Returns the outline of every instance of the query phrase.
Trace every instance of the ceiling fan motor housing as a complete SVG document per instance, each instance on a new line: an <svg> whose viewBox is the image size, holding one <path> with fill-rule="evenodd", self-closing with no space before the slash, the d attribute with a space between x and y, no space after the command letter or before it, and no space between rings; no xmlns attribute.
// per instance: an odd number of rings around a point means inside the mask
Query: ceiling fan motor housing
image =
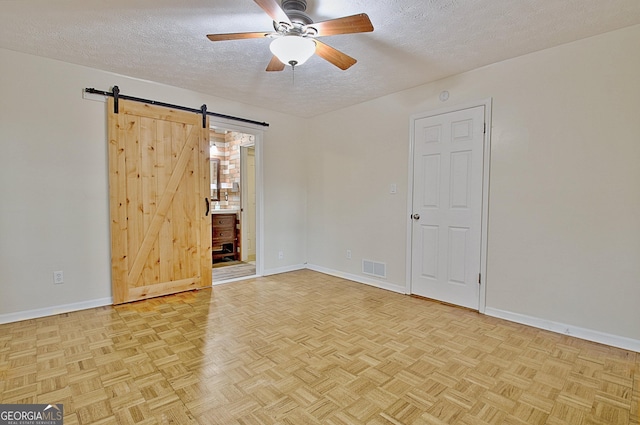
<svg viewBox="0 0 640 425"><path fill-rule="evenodd" d="M304 25L308 25L314 22L307 13L306 15L307 1L305 0L282 0L282 8L293 23L298 23Z"/></svg>

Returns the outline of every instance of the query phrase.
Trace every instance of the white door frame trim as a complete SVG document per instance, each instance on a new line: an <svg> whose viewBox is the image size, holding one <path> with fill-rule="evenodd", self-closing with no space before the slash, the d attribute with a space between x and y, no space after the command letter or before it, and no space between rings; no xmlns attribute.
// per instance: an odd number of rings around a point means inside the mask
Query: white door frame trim
<svg viewBox="0 0 640 425"><path fill-rule="evenodd" d="M264 270L264 207L263 160L263 150L264 130L254 125L240 125L236 122L231 120L210 118L210 127L217 127L242 133L254 135L255 139L254 147L255 147L255 181L256 199L256 226L255 230L256 236L256 276L263 276Z"/></svg>
<svg viewBox="0 0 640 425"><path fill-rule="evenodd" d="M254 167L255 165L255 142L240 145L240 161L241 167L240 171L241 177L241 223L246 221L247 211L246 205L248 188L246 163L248 159L248 148L254 148ZM247 242L246 231L241 231L241 240L240 247L247 247ZM248 257L242 249L241 262ZM256 227L257 219L257 214L256 217L256 223L254 223L254 227ZM254 179L254 187L256 184L256 179ZM257 255L257 251L254 255Z"/></svg>
<svg viewBox="0 0 640 425"><path fill-rule="evenodd" d="M412 266L412 222L411 215L413 211L413 189L414 169L413 162L415 138L414 129L415 121L425 118L472 108L480 106L484 106L484 117L486 125L486 130L484 136L483 156L482 209L481 234L481 252L480 265L481 281L479 295L478 311L484 314L486 306L487 268L488 233L489 192L490 167L492 116L492 97L481 100L438 109L423 113L414 114L410 118L409 162L407 208L406 216L407 222L406 271L405 294L411 294Z"/></svg>

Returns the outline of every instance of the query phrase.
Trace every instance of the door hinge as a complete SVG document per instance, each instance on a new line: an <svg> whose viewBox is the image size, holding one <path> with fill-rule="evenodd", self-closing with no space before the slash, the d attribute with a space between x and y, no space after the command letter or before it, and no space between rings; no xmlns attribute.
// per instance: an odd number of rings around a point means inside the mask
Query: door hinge
<svg viewBox="0 0 640 425"><path fill-rule="evenodd" d="M486 121L484 124L483 130L483 134L486 134Z"/></svg>
<svg viewBox="0 0 640 425"><path fill-rule="evenodd" d="M478 283L480 286L481 282L481 275L479 272L478 279Z"/></svg>

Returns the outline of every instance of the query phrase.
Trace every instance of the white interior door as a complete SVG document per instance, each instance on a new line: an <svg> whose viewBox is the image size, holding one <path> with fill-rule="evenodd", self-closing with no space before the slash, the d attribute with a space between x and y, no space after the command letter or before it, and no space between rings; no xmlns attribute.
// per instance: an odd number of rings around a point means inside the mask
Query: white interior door
<svg viewBox="0 0 640 425"><path fill-rule="evenodd" d="M411 244L411 293L430 298L474 309L479 308L479 276L481 268L483 165L485 117L484 105L457 111L415 119L412 127L414 144L413 166L414 170L413 185Z"/></svg>

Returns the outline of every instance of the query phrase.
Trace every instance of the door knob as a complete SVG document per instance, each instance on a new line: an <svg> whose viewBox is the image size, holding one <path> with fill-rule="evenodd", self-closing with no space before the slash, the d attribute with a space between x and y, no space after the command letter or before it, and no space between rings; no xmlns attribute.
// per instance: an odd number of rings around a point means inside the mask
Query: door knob
<svg viewBox="0 0 640 425"><path fill-rule="evenodd" d="M414 220L418 220L420 219L420 215L416 213L417 214L413 214L412 217Z"/></svg>

